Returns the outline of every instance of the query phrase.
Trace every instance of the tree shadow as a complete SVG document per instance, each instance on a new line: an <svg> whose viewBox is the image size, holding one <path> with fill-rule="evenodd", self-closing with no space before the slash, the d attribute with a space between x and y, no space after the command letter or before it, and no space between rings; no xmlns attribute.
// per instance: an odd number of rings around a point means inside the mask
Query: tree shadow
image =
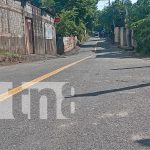
<svg viewBox="0 0 150 150"><path fill-rule="evenodd" d="M100 54L101 55L96 55L96 58L117 58L121 59L126 58L135 58L133 56L126 52L120 51L109 51L105 52Z"/></svg>
<svg viewBox="0 0 150 150"><path fill-rule="evenodd" d="M141 145L141 146L150 147L150 139L143 139L135 141L137 143Z"/></svg>
<svg viewBox="0 0 150 150"><path fill-rule="evenodd" d="M106 49L110 49L112 45L106 38L104 41L100 41L97 43L97 47L105 48Z"/></svg>
<svg viewBox="0 0 150 150"><path fill-rule="evenodd" d="M135 53L132 51L126 51L119 48L115 45L111 44L111 42L107 39L104 40L99 42L97 46L98 50L97 48L96 55L97 53L96 58L117 58L121 59L126 58L136 58L133 54Z"/></svg>
<svg viewBox="0 0 150 150"><path fill-rule="evenodd" d="M99 41L101 39L92 39L94 40L89 40L92 41Z"/></svg>
<svg viewBox="0 0 150 150"><path fill-rule="evenodd" d="M96 44L88 44L90 45L87 44L85 45L79 45L80 48L92 48L96 46Z"/></svg>
<svg viewBox="0 0 150 150"><path fill-rule="evenodd" d="M102 53L110 52L110 50L108 49L97 49L95 53L97 54ZM113 52L115 52L114 50Z"/></svg>
<svg viewBox="0 0 150 150"><path fill-rule="evenodd" d="M142 66L138 67L131 67L123 68L111 69L112 70L125 70L136 69L149 68L150 68L150 66Z"/></svg>
<svg viewBox="0 0 150 150"><path fill-rule="evenodd" d="M124 91L128 91L129 90L142 88L150 86L150 83L145 83L147 84L142 84L131 86L126 87L117 89L113 89L101 91L94 92L81 94L77 94L74 96L72 97L90 97L102 95L116 92ZM72 98L70 97L65 97L68 98Z"/></svg>

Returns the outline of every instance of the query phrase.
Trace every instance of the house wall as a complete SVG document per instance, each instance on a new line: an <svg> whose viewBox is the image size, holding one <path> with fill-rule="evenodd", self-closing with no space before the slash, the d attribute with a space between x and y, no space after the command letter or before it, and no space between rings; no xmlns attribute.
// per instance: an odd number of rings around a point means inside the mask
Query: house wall
<svg viewBox="0 0 150 150"><path fill-rule="evenodd" d="M121 27L120 30L120 46L122 47L126 46L126 34L125 33L126 31L124 27Z"/></svg>
<svg viewBox="0 0 150 150"><path fill-rule="evenodd" d="M64 48L64 52L66 52L70 51L76 47L77 41L77 37L65 37L63 38Z"/></svg>
<svg viewBox="0 0 150 150"><path fill-rule="evenodd" d="M115 43L119 45L120 47L130 49L136 48L136 43L134 39L134 31L128 28L122 27L116 27L114 31L114 36L115 34L114 39Z"/></svg>
<svg viewBox="0 0 150 150"><path fill-rule="evenodd" d="M114 41L117 45L120 41L120 28L119 27L115 27L114 32L114 37L115 35L114 39L115 37Z"/></svg>
<svg viewBox="0 0 150 150"><path fill-rule="evenodd" d="M24 27L23 22L22 9L19 2L15 2L12 0L4 0L0 1L0 49L14 51L18 53L24 53L25 50L24 45Z"/></svg>
<svg viewBox="0 0 150 150"><path fill-rule="evenodd" d="M57 37L57 52L58 54L62 54L68 52L72 50L77 46L77 42L78 40L76 36L74 37Z"/></svg>
<svg viewBox="0 0 150 150"><path fill-rule="evenodd" d="M29 4L26 5L24 9L21 7L21 3L13 0L1 0L0 3L0 49L12 51L14 51L21 54L33 54L31 53L40 54L48 54L55 55L56 53L56 39L55 28L53 22L53 18L47 14L45 12L45 16L42 16L41 9L38 8ZM48 39L45 36L45 32L46 32L45 28L45 24L52 26L52 32L48 34L52 34L52 38ZM29 25L31 25L32 29L33 30L28 31L28 29L30 29ZM31 47L33 47L33 51L29 49L31 49ZM29 22L31 19L31 23Z"/></svg>

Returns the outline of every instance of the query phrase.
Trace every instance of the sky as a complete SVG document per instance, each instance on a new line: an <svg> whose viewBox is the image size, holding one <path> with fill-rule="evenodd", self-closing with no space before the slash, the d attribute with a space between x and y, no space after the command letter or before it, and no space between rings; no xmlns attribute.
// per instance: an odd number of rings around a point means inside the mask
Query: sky
<svg viewBox="0 0 150 150"><path fill-rule="evenodd" d="M107 0L101 0L98 4L98 9L101 10L106 6L108 6L108 2L110 2ZM133 3L134 3L138 0L131 0L132 2ZM113 0L111 0L112 3Z"/></svg>

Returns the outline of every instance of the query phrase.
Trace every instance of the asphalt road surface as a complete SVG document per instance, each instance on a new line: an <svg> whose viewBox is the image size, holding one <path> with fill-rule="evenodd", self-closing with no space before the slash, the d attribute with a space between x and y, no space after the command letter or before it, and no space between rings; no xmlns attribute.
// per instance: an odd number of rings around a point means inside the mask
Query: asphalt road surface
<svg viewBox="0 0 150 150"><path fill-rule="evenodd" d="M10 106L11 96L13 97L12 104L13 119L4 118L0 120L0 150L141 150L150 149L150 60L133 57L130 53L118 49L104 39L91 38L89 41L84 44L78 53L68 56L63 56L60 58L37 62L0 67L0 82L5 82L0 84L1 90L0 89L1 111L3 108L3 113L1 112L0 116L4 115L6 109L9 113L9 106L5 109L7 102ZM12 91L8 94L5 88L6 81L8 84L13 83ZM64 98L61 104L61 91ZM96 42L100 42L100 43L95 49ZM23 84L23 88L17 87ZM46 117L46 108L48 112ZM69 118L65 120L63 117ZM46 98L48 99L46 104ZM31 106L30 110L28 106Z"/></svg>

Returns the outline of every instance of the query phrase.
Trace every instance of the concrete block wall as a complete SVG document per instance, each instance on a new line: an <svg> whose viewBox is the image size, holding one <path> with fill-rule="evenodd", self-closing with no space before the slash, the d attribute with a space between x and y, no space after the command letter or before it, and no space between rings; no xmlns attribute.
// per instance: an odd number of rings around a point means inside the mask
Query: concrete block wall
<svg viewBox="0 0 150 150"><path fill-rule="evenodd" d="M12 51L14 51L18 53L25 53L23 52L25 48L24 45L24 29L23 22L22 9L19 2L17 2L13 0L2 0L0 3L0 49Z"/></svg>
<svg viewBox="0 0 150 150"><path fill-rule="evenodd" d="M116 27L114 31L114 36L115 34L114 39L115 43L117 43L120 47L128 49L131 49L136 47L136 44L134 38L134 31L128 28L122 27Z"/></svg>
<svg viewBox="0 0 150 150"><path fill-rule="evenodd" d="M77 41L77 37L65 37L63 38L64 46L64 52L66 52L70 51L76 47Z"/></svg>
<svg viewBox="0 0 150 150"><path fill-rule="evenodd" d="M115 35L114 39L115 37L114 42L117 44L119 44L120 40L120 28L118 27L117 26L114 30L114 37Z"/></svg>
<svg viewBox="0 0 150 150"><path fill-rule="evenodd" d="M56 35L53 39L47 40L45 37L45 23L47 23L53 26L54 28L54 23L50 21L52 21L52 16L51 18L48 14L45 16L41 16L41 9L38 8L29 4L28 3L24 9L21 7L21 3L14 0L0 0L0 49L12 51L23 54L29 54L27 48L26 40L25 19L29 17L32 21L33 25L33 35L34 53L37 54L52 54L52 55L56 54Z"/></svg>

